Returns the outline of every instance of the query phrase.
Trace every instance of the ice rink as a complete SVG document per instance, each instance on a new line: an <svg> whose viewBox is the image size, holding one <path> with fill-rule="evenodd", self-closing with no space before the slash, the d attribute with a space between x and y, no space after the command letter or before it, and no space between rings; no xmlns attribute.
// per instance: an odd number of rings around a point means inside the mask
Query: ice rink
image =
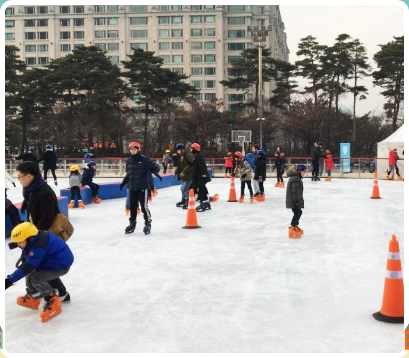
<svg viewBox="0 0 409 358"><path fill-rule="evenodd" d="M39 313L16 305L16 297L25 293L25 282L21 280L5 292L5 347L8 352L18 353L172 353L297 353L304 352L329 353L398 353L404 350L404 325L378 322L371 315L381 309L389 244L392 233L398 237L403 265L404 252L404 182L379 181L380 199L372 199L373 179L334 179L330 182L312 182L309 177L304 179L305 208L299 224L306 234L300 239L288 239L288 228L292 215L291 210L285 208L285 189L275 188L275 179L269 178L265 183L266 201L250 203L247 188L245 203L228 203L230 179L215 178L207 185L211 195L218 193L220 198L209 211L196 213L200 229L189 230L181 228L186 224L187 211L174 206L181 198L179 185L162 189L149 205L153 217L151 234L146 236L142 233L143 217L139 215L135 234L125 235L124 230L128 223L124 210L125 199L104 200L100 205L90 204L84 209L72 209L69 214L76 231L68 242L74 254L75 261L70 272L62 278L71 296L71 303L63 305L63 312L49 322L41 323ZM18 249L10 251L5 241L5 272L10 275L20 254ZM8 196L13 202L22 201L22 187L10 188ZM67 187L68 179L60 179L58 188L52 185L59 196L59 189ZM98 179L94 182L111 182L119 179ZM239 196L239 179L235 180L237 196Z"/></svg>

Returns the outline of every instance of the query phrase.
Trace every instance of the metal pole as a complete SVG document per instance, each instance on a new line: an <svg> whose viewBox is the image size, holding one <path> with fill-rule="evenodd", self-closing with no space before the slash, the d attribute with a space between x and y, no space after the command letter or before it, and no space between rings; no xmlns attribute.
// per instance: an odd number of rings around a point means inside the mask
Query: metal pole
<svg viewBox="0 0 409 358"><path fill-rule="evenodd" d="M263 115L262 104L262 51L261 40L259 43L259 90L259 110L260 130L260 148L262 148L262 119Z"/></svg>

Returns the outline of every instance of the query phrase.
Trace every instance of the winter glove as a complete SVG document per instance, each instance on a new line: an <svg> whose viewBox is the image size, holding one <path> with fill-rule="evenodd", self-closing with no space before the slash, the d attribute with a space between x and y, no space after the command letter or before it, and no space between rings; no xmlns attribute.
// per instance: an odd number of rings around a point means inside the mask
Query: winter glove
<svg viewBox="0 0 409 358"><path fill-rule="evenodd" d="M242 174L241 177L243 179L247 177L247 174Z"/></svg>
<svg viewBox="0 0 409 358"><path fill-rule="evenodd" d="M14 181L12 184L15 188L16 186L15 182Z"/></svg>
<svg viewBox="0 0 409 358"><path fill-rule="evenodd" d="M258 181L260 182L264 181L263 180L262 176L259 176Z"/></svg>
<svg viewBox="0 0 409 358"><path fill-rule="evenodd" d="M5 278L5 289L7 289L14 284L7 278Z"/></svg>
<svg viewBox="0 0 409 358"><path fill-rule="evenodd" d="M126 184L122 183L120 185L120 190L122 190L125 185Z"/></svg>

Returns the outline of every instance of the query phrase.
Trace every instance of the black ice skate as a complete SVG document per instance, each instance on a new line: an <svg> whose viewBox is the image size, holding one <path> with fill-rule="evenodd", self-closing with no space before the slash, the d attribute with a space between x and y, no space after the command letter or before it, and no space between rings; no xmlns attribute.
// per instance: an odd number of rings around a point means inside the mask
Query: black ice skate
<svg viewBox="0 0 409 358"><path fill-rule="evenodd" d="M149 222L145 222L145 227L144 225L143 231L145 234L146 235L150 234L151 228L151 223Z"/></svg>
<svg viewBox="0 0 409 358"><path fill-rule="evenodd" d="M203 202L198 206L196 207L196 211L198 212L202 212L208 210L212 209L211 208L210 203L206 201L207 202Z"/></svg>
<svg viewBox="0 0 409 358"><path fill-rule="evenodd" d="M187 205L187 199L183 198L182 197L182 201L181 201L177 203L176 202L176 207L184 207L185 205L186 203Z"/></svg>
<svg viewBox="0 0 409 358"><path fill-rule="evenodd" d="M133 233L135 230L136 224L136 220L132 222L130 220L130 225L128 225L125 229L125 234Z"/></svg>

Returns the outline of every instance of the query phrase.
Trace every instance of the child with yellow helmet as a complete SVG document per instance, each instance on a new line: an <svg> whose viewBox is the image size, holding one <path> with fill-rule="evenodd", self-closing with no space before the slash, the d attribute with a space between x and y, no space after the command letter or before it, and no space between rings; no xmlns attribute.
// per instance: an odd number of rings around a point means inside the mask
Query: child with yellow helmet
<svg viewBox="0 0 409 358"><path fill-rule="evenodd" d="M77 195L78 202L78 206L82 209L84 209L85 205L82 200L80 188L81 184L82 176L79 172L79 166L77 165L72 165L70 168L69 182L70 190L70 198L71 200L68 206L69 209L72 209L74 207L74 203L75 195Z"/></svg>
<svg viewBox="0 0 409 358"><path fill-rule="evenodd" d="M172 162L172 159L170 155L170 150L166 148L165 153L163 156L162 162L163 168L163 174L166 174L169 163Z"/></svg>

